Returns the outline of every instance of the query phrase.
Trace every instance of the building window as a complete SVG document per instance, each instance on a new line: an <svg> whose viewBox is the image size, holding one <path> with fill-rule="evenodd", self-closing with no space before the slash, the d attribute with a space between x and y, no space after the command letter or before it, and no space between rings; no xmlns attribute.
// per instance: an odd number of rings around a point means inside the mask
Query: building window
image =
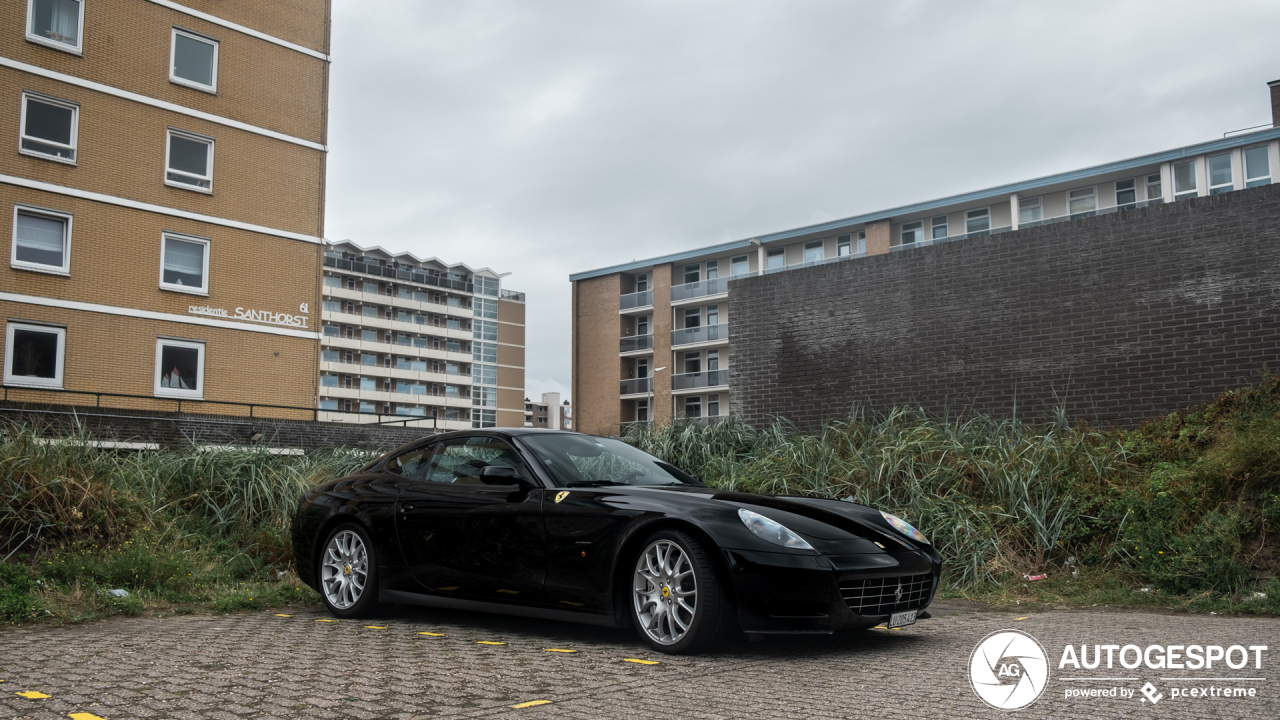
<svg viewBox="0 0 1280 720"><path fill-rule="evenodd" d="M916 221L918 222L905 223L901 226L900 235L900 245L911 245L923 239L923 221Z"/></svg>
<svg viewBox="0 0 1280 720"><path fill-rule="evenodd" d="M714 260L706 262L706 280L718 279L718 261Z"/></svg>
<svg viewBox="0 0 1280 720"><path fill-rule="evenodd" d="M719 350L709 350L706 357L707 363L707 372L714 372L719 370Z"/></svg>
<svg viewBox="0 0 1280 720"><path fill-rule="evenodd" d="M785 259L785 247L767 250L766 265L766 270L772 270L784 268L786 264Z"/></svg>
<svg viewBox="0 0 1280 720"><path fill-rule="evenodd" d="M864 256L866 252L866 233L864 229L858 233L857 244L855 254L860 256Z"/></svg>
<svg viewBox="0 0 1280 720"><path fill-rule="evenodd" d="M1092 215L1097 208L1095 187L1089 187L1069 191L1068 196L1069 213L1072 217Z"/></svg>
<svg viewBox="0 0 1280 720"><path fill-rule="evenodd" d="M324 286L329 287L343 287L342 279L336 276L326 275L323 279Z"/></svg>
<svg viewBox="0 0 1280 720"><path fill-rule="evenodd" d="M636 292L644 292L649 289L648 278L648 274L640 274L635 277L636 288Z"/></svg>
<svg viewBox="0 0 1280 720"><path fill-rule="evenodd" d="M1156 200L1162 198L1162 179L1160 174L1152 174L1147 176L1146 181L1146 200Z"/></svg>
<svg viewBox="0 0 1280 720"><path fill-rule="evenodd" d="M1254 187L1271 183L1271 176L1269 165L1268 149L1266 145L1245 149L1243 153L1245 172L1245 187Z"/></svg>
<svg viewBox="0 0 1280 720"><path fill-rule="evenodd" d="M1043 220L1043 214L1042 199L1040 197L1019 199L1019 226L1033 226L1039 223Z"/></svg>
<svg viewBox="0 0 1280 720"><path fill-rule="evenodd" d="M1208 157L1207 162L1210 194L1214 195L1234 190L1232 178L1232 165L1230 152Z"/></svg>
<svg viewBox="0 0 1280 720"><path fill-rule="evenodd" d="M7 327L4 381L6 385L14 385L53 388L61 388L63 384L66 328L38 325L30 325L10 322Z"/></svg>
<svg viewBox="0 0 1280 720"><path fill-rule="evenodd" d="M649 329L649 317L646 315L636 317L636 335L646 335L650 334Z"/></svg>
<svg viewBox="0 0 1280 720"><path fill-rule="evenodd" d="M684 267L684 283L686 284L700 282L700 264L691 264Z"/></svg>
<svg viewBox="0 0 1280 720"><path fill-rule="evenodd" d="M824 259L824 245L823 241L807 242L804 246L803 262L808 263L819 262Z"/></svg>
<svg viewBox="0 0 1280 720"><path fill-rule="evenodd" d="M168 134L168 143L166 161L166 184L190 189L194 188L205 191L211 191L214 156L214 141L210 138L170 130Z"/></svg>
<svg viewBox="0 0 1280 720"><path fill-rule="evenodd" d="M218 41L175 28L172 32L171 53L171 81L211 92L216 92L218 56L219 45Z"/></svg>
<svg viewBox="0 0 1280 720"><path fill-rule="evenodd" d="M695 328L701 326L701 310L698 308L692 308L685 311L684 319L685 319L684 328Z"/></svg>
<svg viewBox="0 0 1280 720"><path fill-rule="evenodd" d="M165 289L202 294L208 294L208 282L207 271L210 245L208 240L191 237L165 234L162 241L162 274L160 287Z"/></svg>
<svg viewBox="0 0 1280 720"><path fill-rule="evenodd" d="M12 245L11 266L18 268L63 274L69 274L69 263L72 216L65 214L19 206L15 206L14 225L14 237Z"/></svg>
<svg viewBox="0 0 1280 720"><path fill-rule="evenodd" d="M1196 176L1196 163L1194 159L1185 162L1174 164L1173 171L1175 201L1189 197L1194 197L1198 195Z"/></svg>
<svg viewBox="0 0 1280 720"><path fill-rule="evenodd" d="M329 374L321 374L321 387L338 387L338 383L339 379L337 375Z"/></svg>
<svg viewBox="0 0 1280 720"><path fill-rule="evenodd" d="M645 358L635 360L635 370L637 378L645 378L649 377L649 361Z"/></svg>
<svg viewBox="0 0 1280 720"><path fill-rule="evenodd" d="M948 236L948 218L944 215L932 218L931 223L931 239L936 240L946 239Z"/></svg>
<svg viewBox="0 0 1280 720"><path fill-rule="evenodd" d="M837 257L848 257L852 255L851 235L841 235L837 237Z"/></svg>
<svg viewBox="0 0 1280 720"><path fill-rule="evenodd" d="M635 420L638 422L648 422L649 418L648 407L648 400L646 399L636 400L636 409Z"/></svg>
<svg viewBox="0 0 1280 720"><path fill-rule="evenodd" d="M707 398L707 417L718 417L720 414L720 395L709 395Z"/></svg>
<svg viewBox="0 0 1280 720"><path fill-rule="evenodd" d="M742 256L732 257L730 271L732 276L737 277L749 274L749 256L743 254Z"/></svg>
<svg viewBox="0 0 1280 720"><path fill-rule="evenodd" d="M692 396L685 399L684 409L686 417L693 419L701 418L702 401L700 396Z"/></svg>
<svg viewBox="0 0 1280 720"><path fill-rule="evenodd" d="M1134 179L1117 180L1115 184L1116 200L1116 206L1122 206L1136 203L1136 184Z"/></svg>
<svg viewBox="0 0 1280 720"><path fill-rule="evenodd" d="M701 372L701 357L700 353L694 352L685 354L684 373L688 374Z"/></svg>
<svg viewBox="0 0 1280 720"><path fill-rule="evenodd" d="M709 305L706 310L706 318L708 326L714 326L720 324L718 308L718 305Z"/></svg>
<svg viewBox="0 0 1280 720"><path fill-rule="evenodd" d="M156 353L155 392L156 396L166 396L184 398L202 398L205 351L205 343L161 338L157 340Z"/></svg>
<svg viewBox="0 0 1280 720"><path fill-rule="evenodd" d="M990 213L988 207L979 209L969 210L966 214L966 233L976 233L988 231L991 227L990 220Z"/></svg>
<svg viewBox="0 0 1280 720"><path fill-rule="evenodd" d="M23 154L34 155L69 163L75 163L78 132L78 104L23 93L23 109L20 133L20 150Z"/></svg>
<svg viewBox="0 0 1280 720"><path fill-rule="evenodd" d="M62 49L80 52L83 27L83 3L79 0L29 0L27 36L31 40Z"/></svg>

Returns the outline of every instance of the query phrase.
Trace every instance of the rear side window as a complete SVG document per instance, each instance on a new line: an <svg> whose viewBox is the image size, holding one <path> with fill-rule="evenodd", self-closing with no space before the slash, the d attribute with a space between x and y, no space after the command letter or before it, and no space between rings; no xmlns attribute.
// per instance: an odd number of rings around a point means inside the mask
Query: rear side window
<svg viewBox="0 0 1280 720"><path fill-rule="evenodd" d="M388 472L413 479L422 479L430 464L431 455L437 445L430 444L410 450L388 460L385 470Z"/></svg>
<svg viewBox="0 0 1280 720"><path fill-rule="evenodd" d="M426 479L435 482L461 484L481 484L479 476L482 469L490 465L522 469L523 463L518 453L506 443L495 438L477 436L451 440L439 445L439 450L434 456L431 467Z"/></svg>

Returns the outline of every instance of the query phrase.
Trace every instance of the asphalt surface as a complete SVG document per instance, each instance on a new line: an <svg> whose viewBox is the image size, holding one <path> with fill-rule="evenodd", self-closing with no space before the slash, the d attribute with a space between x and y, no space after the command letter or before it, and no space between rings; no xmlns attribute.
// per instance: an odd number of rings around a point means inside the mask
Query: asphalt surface
<svg viewBox="0 0 1280 720"><path fill-rule="evenodd" d="M273 612L211 616L115 619L70 627L25 626L0 630L0 718L52 719L82 713L110 720L129 718L429 718L439 717L596 718L938 718L1008 716L983 704L969 684L969 658L979 642L991 632L1012 627L1036 637L1050 657L1051 677L1039 699L1015 717L1116 717L1280 718L1280 694L1270 658L1280 651L1280 619L1072 611L1014 614L958 604L938 603L933 618L899 631L871 630L839 635L736 642L710 656L674 657L652 652L628 631L447 611L403 609L377 620L324 622L328 615L309 608L281 618ZM1230 681L1165 681L1160 678L1203 676L1204 671L1134 669L1058 670L1058 660L1065 644L1134 644L1269 645L1260 669L1215 665L1213 675ZM1173 698L1172 688L1212 687L1254 688L1255 697ZM1065 698L1067 689L1134 690L1133 697ZM1152 705L1138 690L1149 680L1163 697ZM1082 681L1063 678L1128 677L1123 681ZM30 700L16 693L33 691L50 697Z"/></svg>

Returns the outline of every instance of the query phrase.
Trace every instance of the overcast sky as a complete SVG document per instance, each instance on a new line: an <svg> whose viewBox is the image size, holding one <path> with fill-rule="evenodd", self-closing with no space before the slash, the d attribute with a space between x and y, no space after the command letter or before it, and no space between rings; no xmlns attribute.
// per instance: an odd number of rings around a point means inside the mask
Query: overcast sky
<svg viewBox="0 0 1280 720"><path fill-rule="evenodd" d="M1192 1L733 0L416 0L336 0L333 11L331 113L326 236L510 273L503 286L528 293L527 395L570 390L570 273L771 232L1204 141L1271 120L1267 81L1280 78L1280 4L1274 0Z"/></svg>

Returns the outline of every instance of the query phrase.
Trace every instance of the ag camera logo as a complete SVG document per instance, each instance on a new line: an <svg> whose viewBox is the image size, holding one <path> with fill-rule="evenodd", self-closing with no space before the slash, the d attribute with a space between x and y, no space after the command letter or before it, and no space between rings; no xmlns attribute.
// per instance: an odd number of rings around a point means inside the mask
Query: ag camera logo
<svg viewBox="0 0 1280 720"><path fill-rule="evenodd" d="M1044 649L1035 638L1017 630L1001 630L986 636L974 649L969 662L969 677L975 694L991 707L1001 710L1019 710L1035 702L1045 690L1049 679L1049 666Z"/></svg>

